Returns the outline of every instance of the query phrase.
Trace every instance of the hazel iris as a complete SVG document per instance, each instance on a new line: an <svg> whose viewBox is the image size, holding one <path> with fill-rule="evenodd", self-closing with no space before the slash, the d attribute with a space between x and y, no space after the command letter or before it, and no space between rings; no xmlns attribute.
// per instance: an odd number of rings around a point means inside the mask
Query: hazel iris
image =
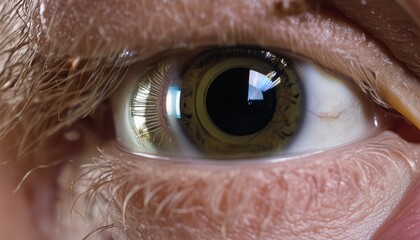
<svg viewBox="0 0 420 240"><path fill-rule="evenodd" d="M277 152L286 146L297 131L301 112L301 101L302 95L297 75L290 61L271 52L259 49L245 48L228 48L210 51L199 56L195 60L186 71L182 80L180 103L180 124L188 139L201 151L208 155L239 156L262 153Z"/></svg>

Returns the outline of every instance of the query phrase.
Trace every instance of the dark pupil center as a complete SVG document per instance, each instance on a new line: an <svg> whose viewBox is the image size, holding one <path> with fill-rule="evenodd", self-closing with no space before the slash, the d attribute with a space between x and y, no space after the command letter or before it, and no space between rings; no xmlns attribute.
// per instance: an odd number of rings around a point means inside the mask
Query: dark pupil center
<svg viewBox="0 0 420 240"><path fill-rule="evenodd" d="M276 93L275 88L271 88L267 89L267 79L262 75L252 71L245 68L232 68L222 73L214 79L208 90L206 98L206 105L209 116L216 126L228 134L239 136L246 136L257 132L261 130L269 123L272 118L276 108Z"/></svg>

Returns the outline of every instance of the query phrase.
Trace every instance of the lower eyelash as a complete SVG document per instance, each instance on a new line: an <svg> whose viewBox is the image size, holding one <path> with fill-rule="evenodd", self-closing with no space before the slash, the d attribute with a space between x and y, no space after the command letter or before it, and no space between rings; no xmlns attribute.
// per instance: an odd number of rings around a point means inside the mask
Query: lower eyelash
<svg viewBox="0 0 420 240"><path fill-rule="evenodd" d="M371 185L383 171L392 167L395 158L406 159L407 166L413 165L412 160L416 153L410 145L401 141L394 135L388 134L367 142L362 142L353 147L346 148L334 154L324 153L313 157L309 156L304 157L299 161L290 164L258 165L243 165L232 168L223 165L218 167L202 168L192 164L173 164L163 161L122 154L111 144L105 147L101 157L82 171L98 173L88 180L92 182L84 193L101 196L110 201L102 205L107 208L118 209L118 211L107 211L116 221L116 227L127 227L125 232L136 230L140 226L147 228L152 226L143 224L149 220L156 220L160 216L170 216L176 218L178 214L189 214L193 217L201 215L201 209L209 209L208 214L215 217L213 221L230 212L241 212L236 210L250 209L249 206L262 206L273 202L266 200L274 196L277 203L286 203L288 199L288 193L296 193L302 190L302 194L308 197L308 207L311 200L325 199L334 196L341 200L346 200L351 202L352 198L361 197ZM266 192L262 186L267 186L267 181L272 182L276 186L281 188L273 188ZM280 213L284 213L283 205L266 205L275 209ZM219 199L232 200L232 204L228 205ZM335 203L334 207L338 209L342 207L342 203ZM312 185L314 178L322 187ZM180 222L189 219L178 215ZM256 217L264 217L262 213L257 211ZM300 207L292 207L287 210L291 212ZM256 197L260 191L265 198ZM279 195L268 195L275 192ZM351 194L345 196L342 192ZM336 182L340 184L327 184ZM382 177L387 178L385 173Z"/></svg>

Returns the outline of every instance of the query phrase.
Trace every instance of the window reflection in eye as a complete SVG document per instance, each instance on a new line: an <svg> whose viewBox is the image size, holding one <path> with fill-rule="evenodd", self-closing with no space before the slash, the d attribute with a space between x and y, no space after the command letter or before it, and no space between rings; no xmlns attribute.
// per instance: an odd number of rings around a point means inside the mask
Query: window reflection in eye
<svg viewBox="0 0 420 240"><path fill-rule="evenodd" d="M178 53L157 63L147 72L134 68L127 78L127 82L115 96L113 107L116 114L114 118L118 138L122 148L132 153L143 155L152 154L193 158L249 158L273 156L278 157L321 151L333 146L340 145L366 137L375 132L384 116L363 95L354 84L332 76L309 62L292 57L285 57L276 53L256 48L244 47L233 47Z"/></svg>
<svg viewBox="0 0 420 240"><path fill-rule="evenodd" d="M105 55L117 49L132 49L143 57L138 64L130 65L127 77L121 79L122 85L111 97L119 145L101 133L90 121L99 119L100 123L110 120L107 115L80 120L63 139L42 150L40 156L51 156L61 147L75 155L48 178L50 185L33 183L33 194L27 214L42 236L59 232L59 239L88 239L99 231L102 239L372 239L381 226L391 226L398 233L411 233L407 228L418 215L418 175L419 140L405 141L397 126L388 130L381 111L348 80L353 80L378 103L384 105L381 97L416 124L416 106L409 106L419 93L415 72L408 71L394 55L384 48L379 34L372 36L336 10L322 4L313 9L303 1L252 1L195 0L183 1L152 1L109 0L115 10L129 6L125 11L101 11L105 4L84 0L62 1L41 1L40 13L51 41L72 71L89 62L102 63L102 55L92 57L96 29L110 46L98 44ZM90 95L98 103L116 85L106 76L118 68L94 65L96 75L85 69L76 72L88 78L89 87L80 86L84 79L69 79L80 92L54 92L58 103L66 94L74 96L76 110L89 109L77 116L87 116L96 104L78 99ZM69 69L51 69L50 83L61 90L59 82ZM374 4L385 6L384 1L350 2L366 8ZM74 39L89 43L85 52L74 45ZM40 187L53 185L52 189L42 188L54 197L46 202ZM387 13L393 8L368 10L369 14ZM69 213L56 212L56 206L69 207ZM38 206L48 208L51 217L40 213ZM29 96L39 96L35 92L45 87L41 82ZM120 56L129 58L136 55L124 50ZM69 204L61 198L71 190ZM53 23L48 24L48 12L53 14ZM93 27L92 35L86 30L86 24ZM72 221L81 214L83 223ZM27 67L40 59L30 58ZM328 69L332 75L319 68L318 64ZM259 161L231 161L245 158ZM286 5L295 9L282 12ZM34 84L38 79L25 76ZM22 117L29 121L33 118L27 114ZM410 126L404 122L397 121L400 126ZM33 97L33 103L44 99ZM89 94L99 89L100 94ZM11 219L1 216L6 223ZM31 127L23 126L30 133ZM125 24L118 28L120 20Z"/></svg>

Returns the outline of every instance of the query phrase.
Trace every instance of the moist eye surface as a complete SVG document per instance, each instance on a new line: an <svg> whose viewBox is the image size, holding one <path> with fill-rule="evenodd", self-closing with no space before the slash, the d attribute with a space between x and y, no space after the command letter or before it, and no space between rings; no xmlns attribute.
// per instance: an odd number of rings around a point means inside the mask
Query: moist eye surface
<svg viewBox="0 0 420 240"><path fill-rule="evenodd" d="M352 82L342 80L324 71L312 63L263 49L240 47L179 52L162 59L143 72L134 67L123 85L113 99L117 137L121 148L133 154L163 158L171 158L195 161L199 159L257 159L265 157L280 159L288 156L309 153L344 144L376 132L381 116L374 104L369 102Z"/></svg>

